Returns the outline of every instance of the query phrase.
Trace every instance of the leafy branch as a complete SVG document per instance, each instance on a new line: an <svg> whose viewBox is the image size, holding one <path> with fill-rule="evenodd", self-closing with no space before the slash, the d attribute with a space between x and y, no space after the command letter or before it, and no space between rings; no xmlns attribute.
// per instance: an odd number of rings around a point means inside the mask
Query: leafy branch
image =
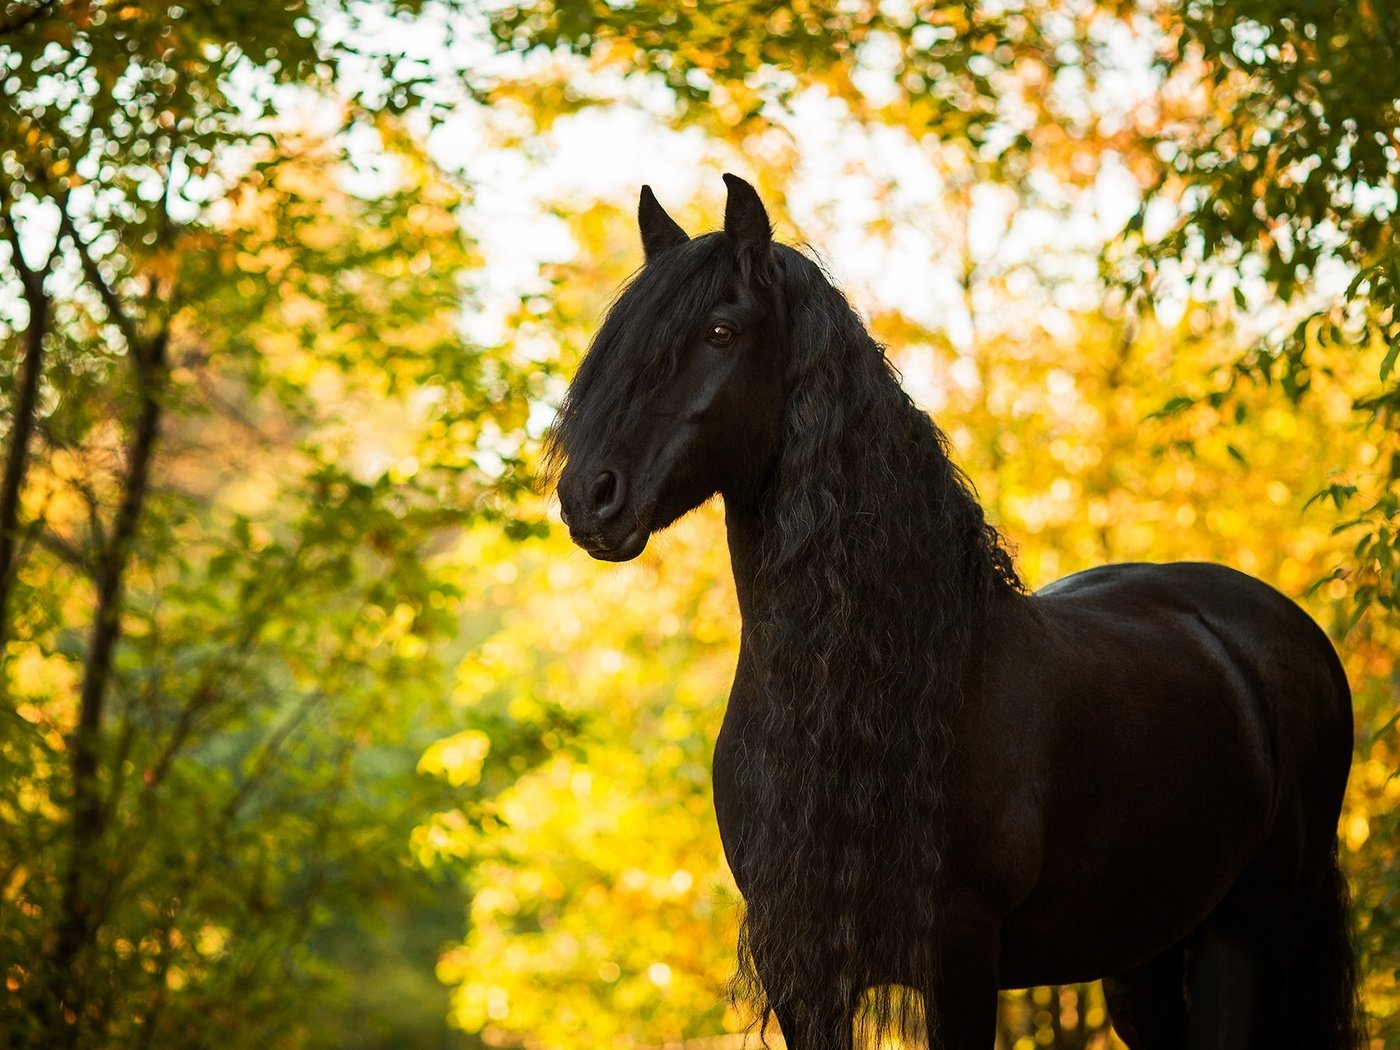
<svg viewBox="0 0 1400 1050"><path fill-rule="evenodd" d="M0 654L4 648L10 624L7 610L14 574L20 498L28 465L28 449L34 422L43 363L44 339L49 319L51 301L44 286L58 256L57 242L42 266L36 270L30 266L24 256L21 237L12 210L8 185L0 182L0 224L10 247L11 263L19 277L29 314L22 340L25 349L18 393L11 409L10 440L3 479L0 483Z"/></svg>

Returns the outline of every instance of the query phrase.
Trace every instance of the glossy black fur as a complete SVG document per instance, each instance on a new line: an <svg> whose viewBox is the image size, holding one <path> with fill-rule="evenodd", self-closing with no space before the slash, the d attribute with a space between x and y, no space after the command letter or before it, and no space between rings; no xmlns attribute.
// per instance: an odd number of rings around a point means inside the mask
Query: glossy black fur
<svg viewBox="0 0 1400 1050"><path fill-rule="evenodd" d="M1357 1045L1354 980L1334 833L1352 752L1348 683L1327 636L1294 604L1261 582L1214 564L1116 565L1083 572L1028 596L935 425L904 394L882 350L820 269L798 251L772 243L765 211L749 185L731 176L724 231L690 240L644 189L639 214L647 263L610 311L562 406L550 451L565 520L579 545L607 561L636 557L652 533L719 492L723 498L742 622L739 664L714 757L715 803L725 850L746 904L737 988L780 1025L793 1050L848 1047L860 1032L927 1029L930 1045L955 1050L992 1047L998 988L1104 979L1115 1027L1134 1050L1342 1049Z"/></svg>

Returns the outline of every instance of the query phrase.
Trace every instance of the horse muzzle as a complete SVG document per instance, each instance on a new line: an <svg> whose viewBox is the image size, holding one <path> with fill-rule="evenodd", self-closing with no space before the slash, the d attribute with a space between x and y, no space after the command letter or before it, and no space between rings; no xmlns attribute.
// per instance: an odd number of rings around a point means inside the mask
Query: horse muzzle
<svg viewBox="0 0 1400 1050"><path fill-rule="evenodd" d="M579 473L566 471L559 484L562 519L575 543L596 559L617 562L629 560L639 555L646 546L650 533L646 514L627 514L628 488L626 476L612 468Z"/></svg>

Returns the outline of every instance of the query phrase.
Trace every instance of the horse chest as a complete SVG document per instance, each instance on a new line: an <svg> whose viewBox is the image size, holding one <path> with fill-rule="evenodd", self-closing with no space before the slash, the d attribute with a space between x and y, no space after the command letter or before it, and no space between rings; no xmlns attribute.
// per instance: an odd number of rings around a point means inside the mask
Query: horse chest
<svg viewBox="0 0 1400 1050"><path fill-rule="evenodd" d="M759 714L756 695L743 687L744 675L739 675L715 747L713 770L714 803L722 844L740 890L746 892L745 870L751 865L770 864L788 857L806 857L816 883L858 842L861 850L889 853L883 842L906 834L912 829L894 826L898 818L909 818L909 805L892 805L885 790L892 781L887 767L855 772L839 741L848 734L836 732L837 743L822 747L796 733L789 746L777 747L758 738L755 727ZM886 883L889 873L872 863L870 881ZM863 819L851 820L863 811L855 799L864 800Z"/></svg>

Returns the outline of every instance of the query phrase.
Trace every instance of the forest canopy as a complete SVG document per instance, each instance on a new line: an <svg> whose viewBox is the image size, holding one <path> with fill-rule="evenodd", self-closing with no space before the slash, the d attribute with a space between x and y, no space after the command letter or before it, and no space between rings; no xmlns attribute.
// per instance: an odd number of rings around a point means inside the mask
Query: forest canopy
<svg viewBox="0 0 1400 1050"><path fill-rule="evenodd" d="M715 833L708 767L737 652L737 616L718 507L691 514L634 565L607 571L571 546L535 476L547 424L613 293L642 260L633 214L644 182L692 233L720 225L724 170L757 184L784 241L808 245L836 277L951 443L1032 588L1104 561L1212 559L1257 575L1303 603L1337 642L1356 696L1356 759L1340 829L1375 1047L1400 1047L1400 738L1400 417L1400 79L1400 8L1380 0L937 0L927 3L573 2L0 0L0 689L1 1027L18 1047L647 1046L735 1038L751 1019L725 1001L739 906ZM1097 986L1005 994L1000 1027L1008 1048L1109 1046Z"/></svg>

